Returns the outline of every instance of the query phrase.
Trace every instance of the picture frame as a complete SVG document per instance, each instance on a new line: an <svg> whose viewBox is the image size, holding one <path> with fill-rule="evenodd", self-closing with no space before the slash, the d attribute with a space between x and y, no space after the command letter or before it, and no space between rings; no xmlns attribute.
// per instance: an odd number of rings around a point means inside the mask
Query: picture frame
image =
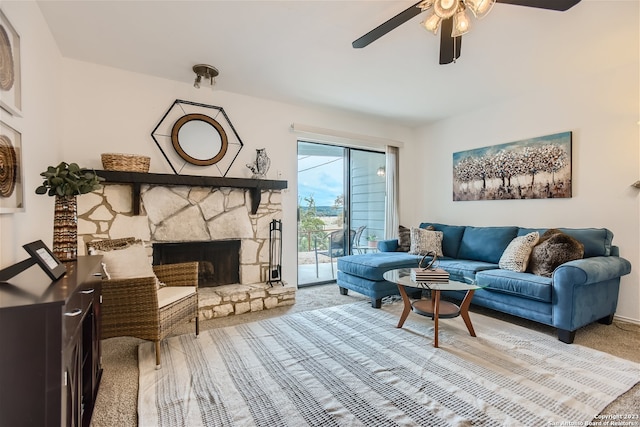
<svg viewBox="0 0 640 427"><path fill-rule="evenodd" d="M572 198L572 131L559 133L453 153L453 201L494 200Z"/></svg>
<svg viewBox="0 0 640 427"><path fill-rule="evenodd" d="M0 107L13 116L22 117L21 76L21 57L20 36L2 10L0 10L0 103Z"/></svg>
<svg viewBox="0 0 640 427"><path fill-rule="evenodd" d="M20 132L11 126L0 120L0 214L22 212L25 210L24 199L24 187L22 137Z"/></svg>
<svg viewBox="0 0 640 427"><path fill-rule="evenodd" d="M39 240L23 245L23 247L31 256L36 262L52 280L57 280L65 274L67 269L65 264L62 263L41 240Z"/></svg>

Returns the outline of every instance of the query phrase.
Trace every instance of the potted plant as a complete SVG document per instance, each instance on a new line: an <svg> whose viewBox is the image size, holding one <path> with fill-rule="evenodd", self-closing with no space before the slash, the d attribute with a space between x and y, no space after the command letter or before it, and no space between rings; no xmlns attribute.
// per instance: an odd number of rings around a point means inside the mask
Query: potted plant
<svg viewBox="0 0 640 427"><path fill-rule="evenodd" d="M367 236L368 246L373 248L377 247L377 238L376 234L371 234Z"/></svg>
<svg viewBox="0 0 640 427"><path fill-rule="evenodd" d="M53 245L52 252L62 261L70 261L76 259L77 255L77 195L89 193L100 188L100 183L105 179L98 176L95 171L80 167L75 163L62 162L56 166L49 166L46 171L39 174L45 179L42 184L35 189L36 194L55 196Z"/></svg>

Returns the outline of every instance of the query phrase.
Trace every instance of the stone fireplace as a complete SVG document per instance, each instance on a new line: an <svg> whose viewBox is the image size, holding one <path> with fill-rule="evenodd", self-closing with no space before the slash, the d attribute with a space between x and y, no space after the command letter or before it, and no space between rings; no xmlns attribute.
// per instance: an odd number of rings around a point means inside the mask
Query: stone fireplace
<svg viewBox="0 0 640 427"><path fill-rule="evenodd" d="M296 286L276 284L272 287L267 284L269 264L269 226L272 219L282 218L281 190L261 190L260 205L255 210L248 189L240 188L142 184L139 188L140 196L139 216L134 214L132 186L127 184L114 184L106 182L99 191L78 196L78 223L79 255L85 252L85 241L132 236L141 239L147 247L153 264L184 261L201 261L200 312L201 318L212 318L294 304ZM187 258L182 248L194 247Z"/></svg>

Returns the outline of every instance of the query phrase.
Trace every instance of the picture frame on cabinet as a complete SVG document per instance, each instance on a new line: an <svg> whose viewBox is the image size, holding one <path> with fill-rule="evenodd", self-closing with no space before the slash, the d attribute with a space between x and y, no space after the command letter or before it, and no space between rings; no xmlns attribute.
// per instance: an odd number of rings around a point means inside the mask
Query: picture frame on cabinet
<svg viewBox="0 0 640 427"><path fill-rule="evenodd" d="M0 10L0 107L13 116L22 117L21 76L21 57L20 36L2 10Z"/></svg>
<svg viewBox="0 0 640 427"><path fill-rule="evenodd" d="M0 119L0 214L23 212L25 211L24 196L24 187L22 137L20 132Z"/></svg>
<svg viewBox="0 0 640 427"><path fill-rule="evenodd" d="M36 262L52 280L56 280L63 276L66 272L66 267L41 240L39 240L23 245L23 247L31 256Z"/></svg>

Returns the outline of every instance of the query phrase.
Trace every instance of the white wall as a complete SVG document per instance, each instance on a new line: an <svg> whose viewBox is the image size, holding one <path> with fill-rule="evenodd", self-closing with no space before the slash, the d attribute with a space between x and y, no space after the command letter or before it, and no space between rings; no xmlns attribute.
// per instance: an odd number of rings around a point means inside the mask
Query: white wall
<svg viewBox="0 0 640 427"><path fill-rule="evenodd" d="M405 141L413 135L406 128L385 124L379 121L335 111L304 108L207 88L195 89L190 81L181 83L74 60L63 59L64 91L62 107L62 152L58 157L85 167L101 168L100 153L111 152L143 154L151 157L150 172L173 173L151 137L151 133L173 102L178 99L223 107L244 144L242 151L228 173L227 177L250 177L251 173L245 165L255 160L255 148L265 148L272 161L267 178L288 180L288 189L283 192L283 279L295 284L297 271L296 219L297 205L297 136L290 131L290 125L294 122L342 131ZM213 169L202 167L200 175L210 175ZM219 79L225 78L223 69Z"/></svg>
<svg viewBox="0 0 640 427"><path fill-rule="evenodd" d="M640 191L630 185L640 178L639 151L640 131L638 44L637 39L629 50L636 53L627 66L592 75L576 76L570 81L520 97L509 102L453 118L419 129L417 138L420 142L417 146L404 150L404 170L421 169L424 179L412 181L406 172L400 178L404 182L402 224L417 224L422 221L434 221L452 224L484 226L489 225L513 225L531 227L606 227L614 232L614 245L620 246L621 255L632 263L632 273L622 278L617 316L640 321L640 294L639 279L640 261L639 230L640 222L639 207ZM452 153L550 134L572 130L573 197L568 199L482 201L452 202ZM416 204L406 203L411 194L416 194ZM423 159L424 166L416 162L410 159Z"/></svg>
<svg viewBox="0 0 640 427"><path fill-rule="evenodd" d="M151 172L172 173L150 135L166 111L177 98L223 107L245 145L227 176L232 177L249 177L252 173L244 166L255 159L255 148L266 148L272 161L268 179L287 179L289 187L283 194L284 252L287 256L283 260L283 278L291 283L296 281L296 227L297 185L296 136L288 129L293 122L350 133L381 137L408 142L412 134L408 129L344 112L300 107L206 88L195 89L190 81L181 83L78 61L62 58L36 3L5 1L1 7L20 34L22 50L23 118L14 118L4 113L0 116L6 123L22 132L26 212L0 215L0 269L27 257L21 245L40 238L51 248L52 234L53 198L35 195L34 190L41 183L39 173L59 161L76 162L85 167L101 168L100 153L117 152L143 154L151 156ZM202 175L211 175L210 171L203 169Z"/></svg>
<svg viewBox="0 0 640 427"><path fill-rule="evenodd" d="M640 193L629 185L640 178L638 40L630 40L631 47L618 47L631 59L628 66L605 71L598 75L575 76L572 80L501 104L418 129L415 135L405 128L337 111L304 108L215 90L193 88L191 82L175 82L62 58L35 3L4 1L1 7L21 35L22 51L23 118L0 117L23 134L26 212L0 216L0 269L27 257L21 246L38 238L51 245L53 199L32 193L40 183L39 172L60 161L75 161L84 166L100 168L100 152L121 152L151 155L151 172L171 172L149 135L173 100L181 99L223 106L246 145L228 176L243 177L250 175L244 165L252 160L256 148L266 147L272 161L269 177L289 180L289 189L284 195L284 279L295 282L296 166L296 136L288 130L292 122L403 141L406 146L400 151L401 173L401 223L406 225L431 220L454 224L589 227L607 227L615 233L614 242L634 267L632 274L623 278L618 315L640 321L640 294L637 268L640 264ZM567 130L573 131L573 198L560 200L452 202L451 153L458 151L513 141Z"/></svg>
<svg viewBox="0 0 640 427"><path fill-rule="evenodd" d="M58 105L60 101L60 53L35 2L6 2L2 3L2 9L20 36L22 77L22 118L13 117L0 110L0 119L21 132L23 153L25 194L26 212L0 215L0 269L28 257L22 248L23 244L36 240L42 240L51 247L52 238L53 198L35 195L34 190L41 183L39 173L45 169L47 165L61 159L59 152L60 141L59 130L60 117Z"/></svg>

